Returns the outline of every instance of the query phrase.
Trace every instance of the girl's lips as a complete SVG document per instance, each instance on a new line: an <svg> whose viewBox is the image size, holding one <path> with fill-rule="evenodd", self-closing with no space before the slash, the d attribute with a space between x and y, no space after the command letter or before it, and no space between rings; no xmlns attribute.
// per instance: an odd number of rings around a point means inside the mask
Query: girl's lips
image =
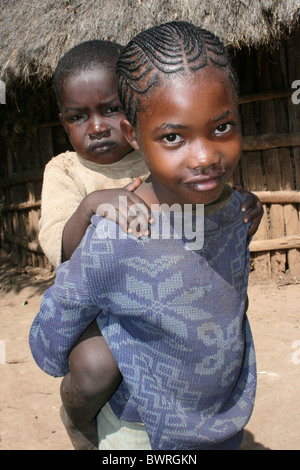
<svg viewBox="0 0 300 470"><path fill-rule="evenodd" d="M208 191L216 189L220 184L222 180L223 172L222 174L218 174L213 176L206 177L202 176L194 178L185 182L184 184L192 189L192 190L201 192L202 191Z"/></svg>

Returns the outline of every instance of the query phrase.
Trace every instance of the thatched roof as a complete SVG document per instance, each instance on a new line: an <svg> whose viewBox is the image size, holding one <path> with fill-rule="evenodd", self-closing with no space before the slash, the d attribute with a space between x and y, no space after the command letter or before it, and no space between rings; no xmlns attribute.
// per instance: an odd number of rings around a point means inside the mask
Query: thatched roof
<svg viewBox="0 0 300 470"><path fill-rule="evenodd" d="M284 31L290 31L299 20L300 0L217 0L69 0L2 0L0 4L0 73L7 85L19 78L24 82L44 79L51 76L59 59L68 49L82 41L95 38L113 40L125 44L138 32L153 25L174 20L183 20L190 21L214 32L222 38L227 44L237 48L244 45L255 46L274 43L280 39Z"/></svg>

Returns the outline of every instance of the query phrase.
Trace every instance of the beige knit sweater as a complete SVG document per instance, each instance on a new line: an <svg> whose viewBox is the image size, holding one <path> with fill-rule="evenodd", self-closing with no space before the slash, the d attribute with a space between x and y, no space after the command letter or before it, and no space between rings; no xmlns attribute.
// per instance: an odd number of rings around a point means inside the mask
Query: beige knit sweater
<svg viewBox="0 0 300 470"><path fill-rule="evenodd" d="M43 182L42 195L41 217L39 225L39 241L44 252L55 268L61 263L62 234L65 224L75 211L83 199L90 193L96 190L116 188L121 188L139 177L145 179L149 172L139 152L132 151L116 163L105 165L98 164L84 159L75 152L66 152L52 158L45 167Z"/></svg>

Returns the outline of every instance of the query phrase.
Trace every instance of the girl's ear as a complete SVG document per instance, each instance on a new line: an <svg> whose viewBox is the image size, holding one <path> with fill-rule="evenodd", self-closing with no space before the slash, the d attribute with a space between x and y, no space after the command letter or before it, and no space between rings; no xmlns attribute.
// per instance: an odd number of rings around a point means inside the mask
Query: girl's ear
<svg viewBox="0 0 300 470"><path fill-rule="evenodd" d="M126 118L120 122L121 129L125 138L130 145L135 149L133 150L139 150L140 148L138 143L137 138L136 132L134 128L129 122Z"/></svg>

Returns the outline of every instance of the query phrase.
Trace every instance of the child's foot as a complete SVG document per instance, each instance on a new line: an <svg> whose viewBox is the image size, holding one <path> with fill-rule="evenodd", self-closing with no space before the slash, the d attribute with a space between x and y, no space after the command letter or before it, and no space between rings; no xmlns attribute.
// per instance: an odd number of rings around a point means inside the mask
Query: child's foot
<svg viewBox="0 0 300 470"><path fill-rule="evenodd" d="M89 426L80 429L75 427L73 423L70 418L66 412L64 407L61 405L60 412L60 416L63 423L73 445L75 450L98 450L98 444L97 425L96 421Z"/></svg>

